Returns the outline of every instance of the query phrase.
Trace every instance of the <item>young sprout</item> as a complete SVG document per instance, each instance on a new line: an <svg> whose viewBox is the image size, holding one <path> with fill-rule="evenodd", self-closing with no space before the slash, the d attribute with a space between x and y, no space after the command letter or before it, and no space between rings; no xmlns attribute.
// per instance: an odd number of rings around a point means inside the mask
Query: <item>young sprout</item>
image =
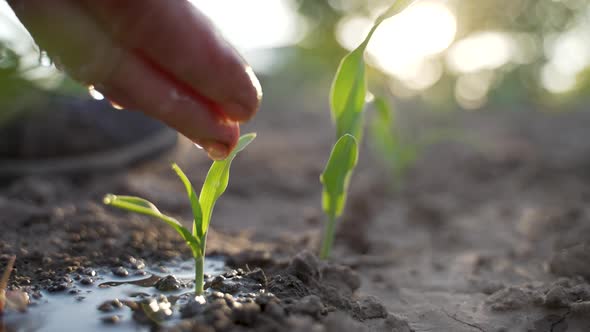
<svg viewBox="0 0 590 332"><path fill-rule="evenodd" d="M322 176L322 182L324 186L323 205L329 219L320 255L322 259L327 259L333 242L335 218L341 213L344 206L344 201L349 179L356 164L358 146L361 142L364 121L363 114L367 92L366 65L364 59L364 53L374 32L384 20L399 13L413 3L415 0L397 0L377 19L362 43L355 49L344 57L340 63L332 83L330 94L331 117L336 126L336 137L338 141L334 147L330 159ZM346 176L335 176L333 181L342 181L337 186L333 183L330 185L343 190L339 197L342 205L335 209L326 206L326 193L331 191L325 178L332 172L337 172ZM345 159L354 155L354 163L338 165L333 160ZM338 144L345 145L348 149L338 148ZM349 155L339 155L345 152ZM340 149L348 151L340 152Z"/></svg>
<svg viewBox="0 0 590 332"><path fill-rule="evenodd" d="M166 223L179 233L190 248L195 262L195 290L197 295L201 295L203 291L204 279L204 264L207 235L213 209L217 199L221 196L228 186L230 166L235 156L254 140L257 134L252 133L241 136L236 147L225 160L213 162L208 172L198 198L190 181L178 165L173 163L172 167L184 185L190 202L193 216L192 232L188 230L177 220L160 212L154 204L142 198L109 194L104 197L104 203L126 210L158 218Z"/></svg>

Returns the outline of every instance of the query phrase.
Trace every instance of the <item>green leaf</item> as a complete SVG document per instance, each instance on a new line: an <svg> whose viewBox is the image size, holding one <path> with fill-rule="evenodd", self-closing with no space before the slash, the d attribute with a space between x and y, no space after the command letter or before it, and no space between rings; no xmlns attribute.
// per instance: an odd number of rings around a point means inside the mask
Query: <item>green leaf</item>
<svg viewBox="0 0 590 332"><path fill-rule="evenodd" d="M331 89L331 95L330 99L332 120L336 123L337 138L345 134L350 134L360 139L362 132L362 119L361 115L364 107L367 87L364 57L364 53L367 43L365 41L356 49L343 58L336 73Z"/></svg>
<svg viewBox="0 0 590 332"><path fill-rule="evenodd" d="M415 2L417 0L397 0L381 15L380 15L376 22L376 25L380 24L382 21L386 19L396 15L400 13Z"/></svg>
<svg viewBox="0 0 590 332"><path fill-rule="evenodd" d="M374 33L383 20L399 13L413 3L413 0L398 0L383 13L377 20L372 28L363 41L358 47L343 58L338 68L332 83L330 95L330 102L332 119L336 126L336 137L340 137L345 134L350 134L360 141L362 137L363 119L362 113L364 108L367 89L366 68L364 58L364 53L371 38Z"/></svg>
<svg viewBox="0 0 590 332"><path fill-rule="evenodd" d="M195 237L179 222L175 219L161 213L154 204L144 199L139 197L108 194L104 197L103 201L106 205L110 205L125 210L158 218L166 223L178 232L187 243L191 249L195 258L203 256L200 246L200 241Z"/></svg>
<svg viewBox="0 0 590 332"><path fill-rule="evenodd" d="M192 234L200 239L202 239L204 235L202 231L202 222L203 218L202 211L199 201L193 186L188 178L185 174L175 162L172 167L184 185L190 201L191 206L194 219L193 221Z"/></svg>
<svg viewBox="0 0 590 332"><path fill-rule="evenodd" d="M256 133L252 133L241 136L236 147L232 151L226 159L214 162L209 170L200 193L199 202L202 210L203 220L201 230L202 234L206 234L208 229L212 212L217 199L221 196L228 186L230 166L235 156L254 140Z"/></svg>
<svg viewBox="0 0 590 332"><path fill-rule="evenodd" d="M352 172L357 163L358 157L358 150L357 141L351 134L345 134L335 144L325 169L320 178L320 180L323 185L322 204L324 211L332 219L340 216L344 208L346 200L347 190Z"/></svg>

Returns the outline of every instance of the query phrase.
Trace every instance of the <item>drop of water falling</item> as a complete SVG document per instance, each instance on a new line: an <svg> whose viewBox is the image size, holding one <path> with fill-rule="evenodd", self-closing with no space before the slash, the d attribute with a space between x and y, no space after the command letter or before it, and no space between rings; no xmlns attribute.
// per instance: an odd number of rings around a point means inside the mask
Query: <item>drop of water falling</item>
<svg viewBox="0 0 590 332"><path fill-rule="evenodd" d="M41 66L45 67L49 67L52 65L52 61L50 57L48 55L46 51L41 51L39 55L39 62Z"/></svg>
<svg viewBox="0 0 590 332"><path fill-rule="evenodd" d="M124 107L120 105L113 101L110 101L111 106L115 109L118 110L123 110L124 108Z"/></svg>
<svg viewBox="0 0 590 332"><path fill-rule="evenodd" d="M89 85L88 87L88 91L91 97L96 100L102 100L104 99L104 95L98 91L97 91L93 85Z"/></svg>

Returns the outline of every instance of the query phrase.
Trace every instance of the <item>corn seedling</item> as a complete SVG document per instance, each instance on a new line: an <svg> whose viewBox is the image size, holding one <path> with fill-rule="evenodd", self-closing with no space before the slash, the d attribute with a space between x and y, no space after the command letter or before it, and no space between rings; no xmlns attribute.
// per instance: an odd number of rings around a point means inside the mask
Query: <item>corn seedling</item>
<svg viewBox="0 0 590 332"><path fill-rule="evenodd" d="M366 65L364 59L364 53L374 32L384 20L399 13L410 5L414 0L398 0L391 6L378 18L362 43L355 49L344 57L341 61L332 83L330 95L331 117L336 126L336 136L338 140L333 149L325 169L320 179L323 184L322 206L329 219L326 228L320 254L321 259L327 259L333 242L335 229L335 219L341 214L345 204L348 184L358 157L358 147L361 143L364 120L363 113L367 92Z"/></svg>
<svg viewBox="0 0 590 332"><path fill-rule="evenodd" d="M105 196L104 203L122 209L158 218L166 223L179 233L190 248L195 262L195 290L197 295L201 295L203 291L204 277L204 264L206 244L206 239L213 209L217 200L224 192L228 186L230 166L235 156L254 140L257 134L252 133L241 136L236 147L225 160L213 162L209 170L198 198L190 181L178 165L173 163L172 167L184 185L191 205L193 218L192 232L187 229L177 220L160 212L154 204L142 198L129 196L122 196L109 194Z"/></svg>

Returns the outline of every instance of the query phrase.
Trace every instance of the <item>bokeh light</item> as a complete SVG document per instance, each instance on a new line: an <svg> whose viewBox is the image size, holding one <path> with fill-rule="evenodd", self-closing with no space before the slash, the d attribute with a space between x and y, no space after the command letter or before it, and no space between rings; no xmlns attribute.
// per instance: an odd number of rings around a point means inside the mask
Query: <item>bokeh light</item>
<svg viewBox="0 0 590 332"><path fill-rule="evenodd" d="M475 33L455 43L446 56L449 68L454 71L460 73L466 73L477 72L483 70L493 70L505 65L510 62L514 55L516 47L512 39L508 34L500 32L486 31L487 32Z"/></svg>
<svg viewBox="0 0 590 332"><path fill-rule="evenodd" d="M416 89L425 89L438 81L442 72L442 68L438 62L430 60L430 57L446 50L453 41L457 30L457 23L454 15L447 5L438 1L420 1L399 15L384 21L376 31L367 49L369 62L388 74L407 83L409 87ZM337 27L337 38L345 48L352 49L360 43L373 24L373 19L360 16L351 16L343 19Z"/></svg>
<svg viewBox="0 0 590 332"><path fill-rule="evenodd" d="M256 49L275 48L287 46L295 44L304 35L304 22L302 17L297 14L295 1L289 0L264 0L250 1L218 0L214 1L206 0L189 0L213 21L224 36L237 48L242 51L247 51Z"/></svg>
<svg viewBox="0 0 590 332"><path fill-rule="evenodd" d="M275 61L279 60L271 54L263 52L273 49L295 45L304 35L306 24L304 18L298 14L295 0L262 0L250 1L218 0L214 1L206 0L190 0L195 6L211 19L225 38L248 60L257 71L265 71L272 67Z"/></svg>

